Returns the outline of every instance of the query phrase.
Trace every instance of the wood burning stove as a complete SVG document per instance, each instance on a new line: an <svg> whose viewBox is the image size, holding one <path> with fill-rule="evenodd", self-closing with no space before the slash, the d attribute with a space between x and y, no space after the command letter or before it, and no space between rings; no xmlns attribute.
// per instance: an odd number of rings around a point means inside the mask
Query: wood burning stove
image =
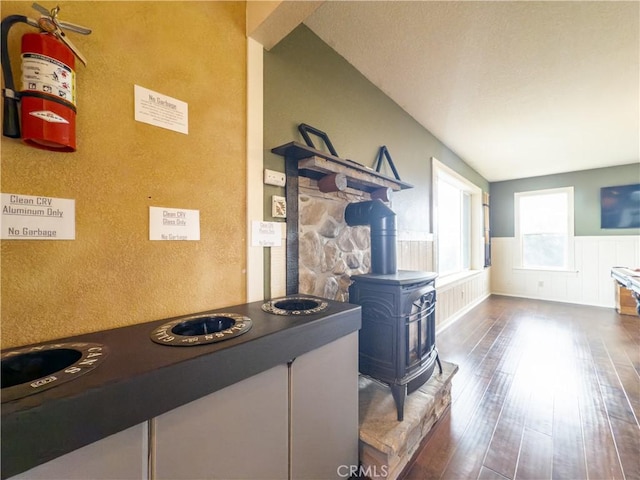
<svg viewBox="0 0 640 480"><path fill-rule="evenodd" d="M359 335L359 372L389 385L397 408L397 419L402 421L405 396L415 390L430 378L435 366L439 361L435 341L435 310L436 294L434 283L436 275L430 272L399 271L394 274L371 274L352 276L354 283L349 287L350 303L362 305L362 325Z"/></svg>
<svg viewBox="0 0 640 480"><path fill-rule="evenodd" d="M398 421L402 421L405 396L418 388L430 378L437 363L442 374L435 341L435 312L436 292L434 284L437 274L430 272L396 270L396 238L395 213L379 200L351 204L346 208L345 219L348 225L371 225L371 273L351 276L353 282L349 289L349 302L362 305L362 325L359 335L359 372L389 385L396 405Z"/></svg>

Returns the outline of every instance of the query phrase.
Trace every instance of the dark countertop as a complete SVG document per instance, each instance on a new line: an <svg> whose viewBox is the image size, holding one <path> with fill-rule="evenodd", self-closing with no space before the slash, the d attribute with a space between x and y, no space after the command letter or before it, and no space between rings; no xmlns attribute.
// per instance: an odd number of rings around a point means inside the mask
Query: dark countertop
<svg viewBox="0 0 640 480"><path fill-rule="evenodd" d="M360 329L361 323L361 306L329 300L326 311L306 316L277 316L261 311L262 301L199 313L236 313L249 317L254 324L247 333L218 343L188 347L167 346L152 342L149 337L154 328L176 317L47 342L52 343L79 341L103 344L108 348L108 355L95 369L71 381L33 395L2 404L1 474L3 479L15 475L86 445L133 426L254 375L284 363Z"/></svg>

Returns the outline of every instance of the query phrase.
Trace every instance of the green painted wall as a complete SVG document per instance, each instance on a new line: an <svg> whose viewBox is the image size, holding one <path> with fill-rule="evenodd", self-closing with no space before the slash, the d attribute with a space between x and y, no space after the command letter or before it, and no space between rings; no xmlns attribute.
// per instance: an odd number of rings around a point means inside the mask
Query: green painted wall
<svg viewBox="0 0 640 480"><path fill-rule="evenodd" d="M491 201L491 237L514 237L514 193L528 191L573 186L574 190L575 219L575 236L640 235L640 229L600 229L600 187L640 183L640 163L619 166L572 172L567 173L491 183L490 187Z"/></svg>
<svg viewBox="0 0 640 480"><path fill-rule="evenodd" d="M399 231L430 232L431 156L436 158L481 187L484 191L488 191L488 182L441 142L425 129L305 26L300 26L264 56L264 167L284 172L284 159L269 152L274 147L293 141L304 142L297 130L299 123L309 124L327 133L340 157L351 159L368 166L373 166L380 146L386 145L402 180L412 184L415 188L395 193L392 200L392 207L397 214ZM265 186L265 218L270 219L271 194L283 195L283 189Z"/></svg>

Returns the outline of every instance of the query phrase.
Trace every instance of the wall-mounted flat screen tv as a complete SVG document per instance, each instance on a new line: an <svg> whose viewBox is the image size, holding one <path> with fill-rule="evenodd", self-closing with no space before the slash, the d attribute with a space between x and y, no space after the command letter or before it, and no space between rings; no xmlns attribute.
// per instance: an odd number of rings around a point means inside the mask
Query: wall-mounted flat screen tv
<svg viewBox="0 0 640 480"><path fill-rule="evenodd" d="M640 228L640 184L631 184L633 185L614 186L601 188L601 229L608 229Z"/></svg>

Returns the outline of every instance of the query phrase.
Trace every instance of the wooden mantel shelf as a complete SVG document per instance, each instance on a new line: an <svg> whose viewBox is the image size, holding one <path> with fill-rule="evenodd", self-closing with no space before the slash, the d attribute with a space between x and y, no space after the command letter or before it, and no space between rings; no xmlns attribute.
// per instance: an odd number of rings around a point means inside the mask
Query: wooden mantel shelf
<svg viewBox="0 0 640 480"><path fill-rule="evenodd" d="M354 189L370 193L381 188L389 188L394 191L413 188L411 184L389 177L353 161L339 158L297 142L291 142L272 149L271 151L288 159L292 159L298 162L298 175L318 180L329 174L344 174L347 179L347 185Z"/></svg>

